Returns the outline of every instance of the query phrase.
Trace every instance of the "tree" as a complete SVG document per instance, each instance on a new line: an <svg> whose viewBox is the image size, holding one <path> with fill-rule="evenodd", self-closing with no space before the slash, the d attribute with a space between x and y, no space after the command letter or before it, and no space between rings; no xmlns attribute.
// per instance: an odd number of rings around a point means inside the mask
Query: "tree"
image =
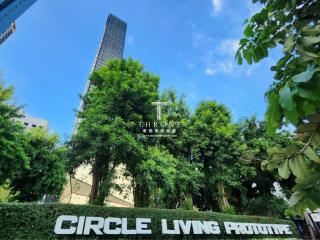
<svg viewBox="0 0 320 240"><path fill-rule="evenodd" d="M266 94L268 106L265 116L267 129L272 135L287 122L297 127L305 144L302 148L295 146L273 152L270 160L264 164L270 169L278 169L281 177L286 179L292 173L296 179L296 186L290 200L291 214L301 214L306 207L313 209L320 207L320 160L318 150L320 143L319 123L320 99L320 60L320 2L316 0L282 0L276 1L254 0L264 5L261 11L245 22L244 38L240 40L240 46L236 55L237 63L242 64L243 57L250 64L257 62L268 56L268 50L281 44L283 48L283 56L271 70L275 72L275 81Z"/></svg>
<svg viewBox="0 0 320 240"><path fill-rule="evenodd" d="M145 71L143 66L137 61L123 59L110 61L107 65L94 72L91 77L91 86L89 91L83 98L85 107L83 111L79 112L80 124L77 130L77 134L73 136L70 142L71 149L69 167L71 174L76 168L82 164L90 164L92 168L93 184L90 199L90 203L102 204L114 185L112 180L117 166L121 163L125 165L128 172L134 178L137 176L136 167L142 159L144 152L145 139L139 137L138 123L149 121L153 118L153 107L150 103L158 99L158 88L159 78Z"/></svg>
<svg viewBox="0 0 320 240"><path fill-rule="evenodd" d="M23 127L15 120L20 117L19 111L19 107L13 105L9 102L12 98L13 91L13 87L6 88L3 83L0 83L0 185L4 184L7 179L11 179L14 174L21 168L28 166L28 158L24 150L25 144L25 137Z"/></svg>
<svg viewBox="0 0 320 240"><path fill-rule="evenodd" d="M168 104L164 109L163 118L168 122L175 122L179 124L176 130L175 137L164 138L160 138L160 144L166 148L175 158L179 159L177 166L177 170L175 178L175 188L174 192L168 193L166 195L167 208L175 208L183 205L184 200L194 198L197 194L203 181L202 164L192 161L191 147L193 143L190 140L190 124L191 116L189 108L186 103L184 96L178 97L173 89L163 91L161 98L161 102L167 102Z"/></svg>
<svg viewBox="0 0 320 240"><path fill-rule="evenodd" d="M137 191L143 191L143 194L135 194L135 205L138 206L149 207L147 206L158 207L166 207L164 198L168 195L174 192L175 184L175 178L177 171L178 159L174 158L166 149L160 149L157 147L149 147L146 152L145 158L137 167L137 171L141 174L135 178L135 184L140 187L140 186L144 186L143 189L134 189Z"/></svg>
<svg viewBox="0 0 320 240"><path fill-rule="evenodd" d="M287 203L282 199L289 197L291 193L291 189L294 184L293 176L287 180L284 180L280 178L276 171L269 172L261 170L261 165L264 160L268 159L268 151L273 148L283 148L295 144L290 133L285 131L279 132L272 136L266 132L265 122L257 120L256 116L254 116L243 120L239 123L242 139L246 144L250 153L248 157L251 157L250 166L254 167L255 173L252 177L247 179L243 184L245 188L243 192L238 191L234 194L241 196L240 205L237 205L237 209L248 214L263 215L274 215L283 216L284 212L283 208L287 207ZM275 189L274 185L276 182L279 184L284 195L281 199L274 195Z"/></svg>
<svg viewBox="0 0 320 240"><path fill-rule="evenodd" d="M62 146L58 146L59 140L58 136L54 134L50 134L45 130L41 128L30 129L26 134L26 146L25 150L30 160L29 166L19 169L10 182L10 191L14 200L18 200L24 202L31 202L40 200L43 195L46 194L57 196L61 194L64 185L66 181L66 169L65 165L66 161L66 149Z"/></svg>
<svg viewBox="0 0 320 240"><path fill-rule="evenodd" d="M206 209L220 209L227 212L232 211L233 207L230 203L231 199L231 191L235 188L241 188L243 181L254 173L253 170L246 161L245 155L246 145L241 142L238 126L231 123L231 114L225 106L217 104L215 101L202 101L196 109L195 113L192 117L190 133L190 141L193 142L192 149L192 155L195 161L203 164L204 182L204 188L202 192L203 197L199 208Z"/></svg>

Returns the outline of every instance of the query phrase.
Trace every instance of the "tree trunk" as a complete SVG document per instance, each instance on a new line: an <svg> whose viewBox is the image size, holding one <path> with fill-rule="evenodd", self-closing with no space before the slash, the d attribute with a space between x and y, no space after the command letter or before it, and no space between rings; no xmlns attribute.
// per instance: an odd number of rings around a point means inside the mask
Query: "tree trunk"
<svg viewBox="0 0 320 240"><path fill-rule="evenodd" d="M99 186L101 182L102 178L101 171L101 157L97 156L93 157L95 158L94 163L92 167L92 185L90 197L90 204L94 204L96 200L99 193Z"/></svg>
<svg viewBox="0 0 320 240"><path fill-rule="evenodd" d="M228 197L225 191L224 184L221 182L219 182L218 185L218 189L220 197L220 202L222 209L222 210L230 208L230 205L228 201Z"/></svg>
<svg viewBox="0 0 320 240"><path fill-rule="evenodd" d="M148 207L149 205L149 194L146 190L141 184L137 183L136 183L133 191L134 195L134 206L137 207Z"/></svg>

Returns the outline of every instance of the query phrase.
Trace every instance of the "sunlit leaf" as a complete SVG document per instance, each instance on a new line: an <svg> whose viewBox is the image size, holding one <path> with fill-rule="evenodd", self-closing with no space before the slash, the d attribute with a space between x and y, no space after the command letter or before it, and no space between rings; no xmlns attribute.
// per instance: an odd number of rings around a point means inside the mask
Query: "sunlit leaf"
<svg viewBox="0 0 320 240"><path fill-rule="evenodd" d="M283 178L284 179L288 179L290 175L291 171L290 172L289 161L287 158L283 163L281 163L278 169L279 176Z"/></svg>
<svg viewBox="0 0 320 240"><path fill-rule="evenodd" d="M309 146L307 146L304 152L308 158L315 162L320 163L320 159L319 157L314 150L315 149L313 149Z"/></svg>
<svg viewBox="0 0 320 240"><path fill-rule="evenodd" d="M297 83L306 82L308 82L313 76L315 72L319 71L319 69L317 68L311 68L309 67L306 71L294 76L292 80Z"/></svg>
<svg viewBox="0 0 320 240"><path fill-rule="evenodd" d="M311 37L306 37L303 39L303 43L305 46L309 46L320 42L320 37L318 36L309 36Z"/></svg>
<svg viewBox="0 0 320 240"><path fill-rule="evenodd" d="M286 85L280 89L279 93L280 99L280 103L282 107L288 111L290 111L294 109L295 108L295 104L293 98L290 88L288 85Z"/></svg>
<svg viewBox="0 0 320 240"><path fill-rule="evenodd" d="M300 202L302 198L303 199L305 197L306 193L304 192L294 192L291 196L289 202L289 206L293 206Z"/></svg>
<svg viewBox="0 0 320 240"><path fill-rule="evenodd" d="M295 44L294 37L293 35L289 36L285 41L283 51L286 53L292 51L293 48Z"/></svg>

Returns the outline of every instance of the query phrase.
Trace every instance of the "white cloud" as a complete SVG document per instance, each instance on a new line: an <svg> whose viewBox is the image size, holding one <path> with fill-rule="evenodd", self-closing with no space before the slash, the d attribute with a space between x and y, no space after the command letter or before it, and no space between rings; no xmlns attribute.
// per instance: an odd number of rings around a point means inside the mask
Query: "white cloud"
<svg viewBox="0 0 320 240"><path fill-rule="evenodd" d="M131 45L134 43L134 38L131 36L129 36L127 40L127 42L130 46Z"/></svg>
<svg viewBox="0 0 320 240"><path fill-rule="evenodd" d="M217 70L211 67L207 67L206 71L205 72L207 75L212 76L216 74Z"/></svg>
<svg viewBox="0 0 320 240"><path fill-rule="evenodd" d="M222 10L223 4L222 0L212 0L212 4L213 10L214 15L218 15Z"/></svg>
<svg viewBox="0 0 320 240"><path fill-rule="evenodd" d="M211 37L204 34L198 32L194 32L192 38L192 40L193 46L197 46L209 44L213 42L213 38L211 38Z"/></svg>
<svg viewBox="0 0 320 240"><path fill-rule="evenodd" d="M226 54L234 56L239 46L239 40L235 39L225 39L220 42L218 49L219 50L221 54Z"/></svg>
<svg viewBox="0 0 320 240"><path fill-rule="evenodd" d="M251 76L253 71L253 69L252 68L248 68L246 71L246 75L249 76Z"/></svg>
<svg viewBox="0 0 320 240"><path fill-rule="evenodd" d="M218 66L219 68L218 70L224 73L228 73L229 74L233 72L235 66L233 62L229 60L223 62L219 62Z"/></svg>
<svg viewBox="0 0 320 240"><path fill-rule="evenodd" d="M209 76L213 76L217 73L230 74L228 75L233 74L234 70L235 70L236 66L234 59L234 55L226 54L227 53L221 54L223 56L218 58L217 57L219 49L220 48L216 48L212 50L208 50L205 55L201 57L200 61L204 62L205 66L205 74Z"/></svg>
<svg viewBox="0 0 320 240"><path fill-rule="evenodd" d="M226 61L219 61L214 63L206 68L205 72L208 76L212 76L216 74L217 73L232 74L234 70L235 66L235 65L232 61L228 60L224 60Z"/></svg>

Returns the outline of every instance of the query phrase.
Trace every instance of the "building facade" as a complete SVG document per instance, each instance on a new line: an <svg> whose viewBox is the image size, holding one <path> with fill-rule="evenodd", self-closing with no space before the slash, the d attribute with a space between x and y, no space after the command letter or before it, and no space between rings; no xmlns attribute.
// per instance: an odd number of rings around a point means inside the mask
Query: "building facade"
<svg viewBox="0 0 320 240"><path fill-rule="evenodd" d="M111 14L110 13L107 20L104 34L93 66L93 70L97 70L104 65L111 59L118 59L123 58L124 47L126 34L127 26L126 22Z"/></svg>
<svg viewBox="0 0 320 240"><path fill-rule="evenodd" d="M14 31L15 29L15 21L30 7L38 0L0 0L0 37L1 35L0 41L1 39L0 44L4 42L12 33L12 27L14 23Z"/></svg>
<svg viewBox="0 0 320 240"><path fill-rule="evenodd" d="M97 54L94 61L91 72L95 70L99 70L103 66L110 60L115 59L119 59L123 58L123 54L124 50L126 34L127 27L127 23L115 16L109 13L106 24L104 34L98 49ZM91 84L89 78L84 89L84 95L89 91ZM73 130L73 134L76 133L79 123L79 119L77 118L74 125ZM83 110L84 105L81 99L79 110Z"/></svg>
<svg viewBox="0 0 320 240"><path fill-rule="evenodd" d="M91 71L98 70L110 60L115 59L121 59L123 56L125 41L127 25L124 21L115 16L110 14L107 20L104 33ZM81 165L76 171L74 176L69 176L68 182L62 195L60 201L64 203L81 204L85 204L89 202L91 192L92 182L91 165ZM130 179L124 177L125 166L119 166L116 170L116 178L114 179L115 183L123 186L127 186L122 193L113 190L110 195L105 200L105 204L108 206L129 207L133 207L133 195L130 189ZM74 126L73 133L74 135L76 133L80 120L77 118ZM89 91L91 84L88 78L84 93L85 94ZM83 110L83 102L82 99L79 110Z"/></svg>
<svg viewBox="0 0 320 240"><path fill-rule="evenodd" d="M27 130L32 129L38 127L42 128L46 130L48 130L48 121L44 119L37 118L32 116L21 113L22 117L21 118L17 118L16 120L22 123Z"/></svg>

